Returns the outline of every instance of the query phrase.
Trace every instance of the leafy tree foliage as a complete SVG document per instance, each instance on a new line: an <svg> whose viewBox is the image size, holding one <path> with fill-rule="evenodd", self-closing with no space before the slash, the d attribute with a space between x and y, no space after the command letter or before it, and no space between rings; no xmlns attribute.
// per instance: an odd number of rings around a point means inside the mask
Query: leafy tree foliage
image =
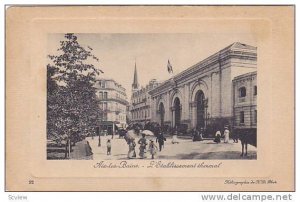
<svg viewBox="0 0 300 202"><path fill-rule="evenodd" d="M69 33L65 35L65 40L60 41L60 46L58 50L59 55L48 55L51 61L47 66L47 138L52 139L67 137L72 138L72 135L82 133L86 135L95 131L95 125L99 120L101 113L98 103L95 86L96 76L103 72L97 68L92 63L92 61L99 62L98 58L92 54L92 48L88 47L87 50L78 43L77 38L74 34Z"/></svg>

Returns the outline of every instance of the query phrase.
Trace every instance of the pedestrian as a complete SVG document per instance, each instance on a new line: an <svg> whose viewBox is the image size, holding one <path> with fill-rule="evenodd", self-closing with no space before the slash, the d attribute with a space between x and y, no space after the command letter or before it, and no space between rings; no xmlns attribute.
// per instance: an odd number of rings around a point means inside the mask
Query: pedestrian
<svg viewBox="0 0 300 202"><path fill-rule="evenodd" d="M106 144L107 146L107 155L111 155L111 147L112 147L110 139L108 139Z"/></svg>
<svg viewBox="0 0 300 202"><path fill-rule="evenodd" d="M86 141L85 148L87 159L93 159L93 154L92 149L89 143L89 141Z"/></svg>
<svg viewBox="0 0 300 202"><path fill-rule="evenodd" d="M136 154L135 149L136 146L135 139L131 139L129 140L128 141L129 149L128 153L128 157L129 159L136 158Z"/></svg>
<svg viewBox="0 0 300 202"><path fill-rule="evenodd" d="M98 147L101 147L101 138L99 133L98 140Z"/></svg>
<svg viewBox="0 0 300 202"><path fill-rule="evenodd" d="M219 129L217 132L216 130L214 142L216 143L220 143L221 141L221 133Z"/></svg>
<svg viewBox="0 0 300 202"><path fill-rule="evenodd" d="M134 131L137 136L139 136L140 132L140 128L137 124L134 128Z"/></svg>
<svg viewBox="0 0 300 202"><path fill-rule="evenodd" d="M139 155L141 159L146 158L145 153L146 148L147 144L147 139L146 141L145 135L146 134L142 133L142 138L139 139L138 144L140 144L140 148L139 148L140 150Z"/></svg>
<svg viewBox="0 0 300 202"><path fill-rule="evenodd" d="M201 128L202 131L200 133L199 130L197 128L193 129L193 133L192 131L193 137L193 141L202 141L203 139L202 132L203 134L203 129Z"/></svg>
<svg viewBox="0 0 300 202"><path fill-rule="evenodd" d="M204 129L202 128L200 128L199 137L199 141L203 141L203 139Z"/></svg>
<svg viewBox="0 0 300 202"><path fill-rule="evenodd" d="M172 136L172 144L178 144L179 142L177 137L178 131L177 133L177 128L176 128L173 135Z"/></svg>
<svg viewBox="0 0 300 202"><path fill-rule="evenodd" d="M224 133L224 143L228 143L229 141L229 134L230 134L229 130L227 126L225 126L224 130L225 128Z"/></svg>
<svg viewBox="0 0 300 202"><path fill-rule="evenodd" d="M164 133L160 132L159 133L156 139L156 144L158 141L159 147L159 151L161 151L163 146L164 146L164 141L166 141L166 139L163 134Z"/></svg>
<svg viewBox="0 0 300 202"><path fill-rule="evenodd" d="M151 159L154 159L154 157L157 151L157 146L155 145L153 140L150 140L149 149L151 155Z"/></svg>

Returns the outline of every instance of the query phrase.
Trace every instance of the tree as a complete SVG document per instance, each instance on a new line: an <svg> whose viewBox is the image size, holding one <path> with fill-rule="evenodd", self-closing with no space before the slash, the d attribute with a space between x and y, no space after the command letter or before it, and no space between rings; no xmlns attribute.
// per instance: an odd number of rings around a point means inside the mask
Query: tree
<svg viewBox="0 0 300 202"><path fill-rule="evenodd" d="M103 72L95 67L92 61L99 62L99 59L90 52L94 49L88 47L88 51L78 43L77 38L74 34L69 33L65 35L65 40L61 41L60 40L59 55L48 55L51 61L47 66L47 138L53 139L62 138L66 136L70 139L74 138L75 134L82 132L86 134L94 132L95 125L99 119L101 113L98 104L95 85L96 80L96 76Z"/></svg>

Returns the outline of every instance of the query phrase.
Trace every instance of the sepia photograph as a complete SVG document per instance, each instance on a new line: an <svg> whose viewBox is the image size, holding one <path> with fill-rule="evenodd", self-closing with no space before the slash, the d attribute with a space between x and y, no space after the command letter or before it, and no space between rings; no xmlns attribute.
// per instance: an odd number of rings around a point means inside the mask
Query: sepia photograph
<svg viewBox="0 0 300 202"><path fill-rule="evenodd" d="M130 6L92 6L13 6L6 10L6 88L5 181L5 189L9 191L77 191L86 192L99 191L295 191L295 176L294 67L294 6L288 6Z"/></svg>
<svg viewBox="0 0 300 202"><path fill-rule="evenodd" d="M226 35L176 34L85 34L68 33L64 34L49 34L48 43L47 85L47 159L89 160L134 159L257 159L257 154L257 62L257 49L256 42L251 33L240 35L232 33L230 39Z"/></svg>

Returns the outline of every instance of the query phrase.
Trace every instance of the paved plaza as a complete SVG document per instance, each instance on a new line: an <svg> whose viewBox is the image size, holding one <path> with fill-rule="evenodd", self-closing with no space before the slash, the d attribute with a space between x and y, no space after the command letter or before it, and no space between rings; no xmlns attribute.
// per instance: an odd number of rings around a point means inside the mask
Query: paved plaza
<svg viewBox="0 0 300 202"><path fill-rule="evenodd" d="M241 143L233 143L233 139L228 143L222 143L216 144L210 139L202 141L197 142L193 142L191 138L179 138L179 144L171 144L171 138L169 137L166 141L164 147L160 153L159 151L155 157L157 159L257 159L257 148L251 145L248 145L248 157L240 157L241 151ZM101 137L101 147L98 147L98 137L91 138L91 137L86 138L87 142L88 140L94 154L93 157L94 160L122 160L127 159L128 146L125 140L115 135L113 140L110 136ZM111 139L112 148L111 155L106 155L106 142L108 138ZM74 153L76 153L77 160L81 152L81 143L79 142L75 148L74 146ZM137 157L138 159L139 144L137 144L136 149ZM147 137L148 140L152 139L155 140L155 137ZM149 152L147 152L148 159L151 158ZM85 151L82 149L83 156ZM156 143L157 147L159 145Z"/></svg>

